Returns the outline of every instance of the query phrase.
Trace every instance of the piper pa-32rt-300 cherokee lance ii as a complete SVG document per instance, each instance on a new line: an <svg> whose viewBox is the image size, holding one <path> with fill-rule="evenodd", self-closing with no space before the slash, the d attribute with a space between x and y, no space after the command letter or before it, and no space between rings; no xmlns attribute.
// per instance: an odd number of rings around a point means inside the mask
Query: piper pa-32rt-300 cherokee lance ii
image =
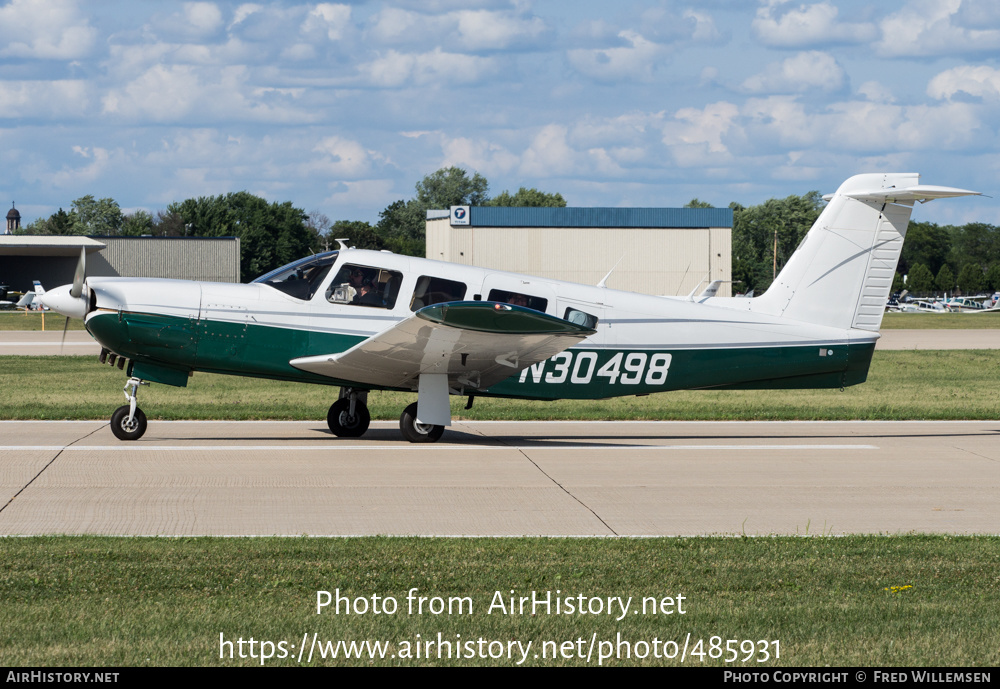
<svg viewBox="0 0 1000 689"><path fill-rule="evenodd" d="M244 284L129 278L86 278L82 256L73 283L44 293L44 305L64 315L84 318L87 330L104 346L100 359L127 369L126 404L115 411L110 424L118 439L141 438L148 423L135 401L140 385L152 382L184 387L193 371L200 371L340 386L339 397L329 410L328 424L335 436L360 437L369 427L367 395L370 390L417 391L418 401L404 409L399 422L404 437L411 442L435 442L451 422L449 395L539 399L597 399L684 389L840 388L865 381L913 204L917 201L977 194L965 190L919 184L919 174L858 174L842 184L766 293L758 297L657 297L559 281L374 251L341 248L302 259Z"/></svg>

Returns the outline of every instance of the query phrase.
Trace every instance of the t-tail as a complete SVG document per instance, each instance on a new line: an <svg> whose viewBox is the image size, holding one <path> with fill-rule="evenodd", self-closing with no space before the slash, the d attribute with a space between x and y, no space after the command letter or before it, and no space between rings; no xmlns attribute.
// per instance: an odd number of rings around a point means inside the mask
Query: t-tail
<svg viewBox="0 0 1000 689"><path fill-rule="evenodd" d="M978 194L972 191L919 184L919 175L914 173L859 174L845 181L835 193L825 197L829 203L765 294L749 302L752 311L818 325L878 332L885 310L914 202Z"/></svg>

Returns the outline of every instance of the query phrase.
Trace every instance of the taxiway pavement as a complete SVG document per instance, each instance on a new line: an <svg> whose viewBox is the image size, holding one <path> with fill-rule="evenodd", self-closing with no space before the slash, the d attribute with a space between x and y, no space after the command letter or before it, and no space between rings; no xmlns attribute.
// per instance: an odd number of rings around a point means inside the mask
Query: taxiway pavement
<svg viewBox="0 0 1000 689"><path fill-rule="evenodd" d="M608 536L702 535L707 534L1000 533L1000 422L458 422L437 445L413 445L402 441L394 423L376 422L364 439L335 439L321 422L152 422L141 441L117 442L106 422L0 421L0 534L235 535L365 535L370 534Z"/></svg>

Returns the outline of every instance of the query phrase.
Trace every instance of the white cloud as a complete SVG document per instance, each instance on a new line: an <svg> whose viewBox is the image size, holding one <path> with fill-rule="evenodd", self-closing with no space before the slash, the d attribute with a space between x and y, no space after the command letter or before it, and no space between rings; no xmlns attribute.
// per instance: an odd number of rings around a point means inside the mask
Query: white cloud
<svg viewBox="0 0 1000 689"><path fill-rule="evenodd" d="M446 86L474 83L498 71L498 66L493 58L489 58L455 53L446 53L439 47L430 52L418 54L402 53L392 50L368 63L360 65L359 69L372 86L393 88L410 85L440 84Z"/></svg>
<svg viewBox="0 0 1000 689"><path fill-rule="evenodd" d="M470 52L503 50L526 45L534 45L550 30L540 17L522 15L514 11L474 10L464 10L438 14L429 14L392 7L382 10L374 18L368 36L383 45L425 44L446 45L452 48Z"/></svg>
<svg viewBox="0 0 1000 689"><path fill-rule="evenodd" d="M13 118L32 117L46 120L81 119L89 115L91 87L88 82L80 80L56 80L54 81L0 81L0 118Z"/></svg>
<svg viewBox="0 0 1000 689"><path fill-rule="evenodd" d="M873 24L861 22L855 23L840 21L838 8L827 1L809 5L804 4L776 16L774 10L780 3L771 2L758 10L752 25L755 35L766 45L774 47L791 48L844 43L856 43L867 42L876 38L877 30Z"/></svg>
<svg viewBox="0 0 1000 689"><path fill-rule="evenodd" d="M956 23L962 26L973 28L996 27L1000 26L1000 5L994 0L964 0L955 17Z"/></svg>
<svg viewBox="0 0 1000 689"><path fill-rule="evenodd" d="M691 39L697 41L712 42L720 39L721 35L715 24L714 19L708 14L689 9L684 12L683 17L694 22L694 28L691 35Z"/></svg>
<svg viewBox="0 0 1000 689"><path fill-rule="evenodd" d="M383 208L400 196L394 190L394 184L392 180L386 179L366 179L368 180L346 181L338 183L336 187L344 187L345 191L338 191L325 198L323 202L338 207L338 213L344 206L355 207Z"/></svg>
<svg viewBox="0 0 1000 689"><path fill-rule="evenodd" d="M975 107L967 103L946 103L941 105L923 105L908 107L905 112L905 121L901 124L898 134L899 142L897 148L905 150L963 150L985 143L982 137L983 126L979 119Z"/></svg>
<svg viewBox="0 0 1000 689"><path fill-rule="evenodd" d="M0 56L8 57L70 60L88 55L97 37L97 30L89 25L87 18L80 13L74 0L13 0L8 4L0 8L0 45L4 46L0 51Z"/></svg>
<svg viewBox="0 0 1000 689"><path fill-rule="evenodd" d="M317 116L295 108L294 101L301 91L293 89L260 88L249 84L249 70L244 66L237 65L220 68L203 68L190 65L155 65L120 88L110 90L102 100L103 111L108 114L142 122L180 122L188 120L201 120L228 119L273 122L304 122L313 120Z"/></svg>
<svg viewBox="0 0 1000 689"><path fill-rule="evenodd" d="M571 49L567 54L570 64L581 73L595 80L609 82L624 80L649 80L666 55L666 47L648 40L635 31L626 30L619 33L619 37L626 45L618 47L595 49Z"/></svg>
<svg viewBox="0 0 1000 689"><path fill-rule="evenodd" d="M613 117L603 118L586 117L573 125L570 138L576 145L588 148L602 147L607 148L624 148L645 147L657 140L665 119L665 112L649 113L638 111Z"/></svg>
<svg viewBox="0 0 1000 689"><path fill-rule="evenodd" d="M476 170L487 175L506 173L514 169L521 160L517 156L498 144L490 142L484 139L475 139L462 137L452 138L444 136L442 140L442 149L444 156L439 167L447 167L456 166Z"/></svg>
<svg viewBox="0 0 1000 689"><path fill-rule="evenodd" d="M766 98L749 99L740 109L746 131L747 142L751 150L759 150L773 151L775 147L796 149L815 145L823 134L824 125L817 113L809 112L795 97L785 96L773 96Z"/></svg>
<svg viewBox="0 0 1000 689"><path fill-rule="evenodd" d="M881 21L882 41L876 46L879 54L891 57L907 57L937 55L953 55L1000 50L1000 29L977 29L959 25L955 20L962 5L962 0L911 0L904 8Z"/></svg>
<svg viewBox="0 0 1000 689"><path fill-rule="evenodd" d="M351 7L348 5L328 3L322 3L315 6L309 13L302 25L302 34L307 35L321 35L331 42L341 40L352 26L351 21Z"/></svg>
<svg viewBox="0 0 1000 689"><path fill-rule="evenodd" d="M983 65L976 66L970 65L963 65L938 74L928 84L927 93L930 97L940 100L950 99L958 93L965 93L972 96L993 99L1000 97L1000 70Z"/></svg>
<svg viewBox="0 0 1000 689"><path fill-rule="evenodd" d="M896 99L891 89L877 81L872 80L865 82L858 87L858 94L864 96L867 100L875 102L888 103L895 102Z"/></svg>
<svg viewBox="0 0 1000 689"><path fill-rule="evenodd" d="M362 145L355 141L342 138L338 136L325 137L312 151L321 154L321 158L309 166L312 171L335 178L355 178L366 175L370 172L370 158L369 154Z"/></svg>
<svg viewBox="0 0 1000 689"><path fill-rule="evenodd" d="M73 168L67 165L57 172L50 175L49 180L55 188L71 188L83 183L92 183L108 170L111 165L112 159L111 153L106 149L99 147L88 148L74 145L71 150L75 153L80 155L91 162L79 168Z"/></svg>
<svg viewBox="0 0 1000 689"><path fill-rule="evenodd" d="M480 10L467 10L456 13L460 41L468 49L498 50L525 43L531 44L548 31L544 21L538 17L521 17L509 13Z"/></svg>
<svg viewBox="0 0 1000 689"><path fill-rule="evenodd" d="M551 124L544 127L534 138L531 144L522 157L520 172L525 176L545 178L558 175L579 172L580 162L580 155L567 143L567 128L562 125Z"/></svg>
<svg viewBox="0 0 1000 689"><path fill-rule="evenodd" d="M723 139L733 128L738 126L737 119L740 113L738 107L734 104L724 101L707 105L703 108L682 108L675 113L673 122L664 123L662 142L668 146L696 146L710 153L728 154L729 151Z"/></svg>
<svg viewBox="0 0 1000 689"><path fill-rule="evenodd" d="M233 18L228 28L231 29L245 20L252 15L264 10L264 6L259 4L251 3L246 3L237 7L233 14Z"/></svg>
<svg viewBox="0 0 1000 689"><path fill-rule="evenodd" d="M156 14L142 28L143 34L149 39L156 37L169 37L176 40L195 41L206 39L214 35L225 26L221 10L212 2L186 2L181 5L180 10L169 14Z"/></svg>
<svg viewBox="0 0 1000 689"><path fill-rule="evenodd" d="M214 3L206 2L186 2L183 6L183 14L186 21L191 28L200 35L208 35L215 32L222 24L223 20L221 11Z"/></svg>
<svg viewBox="0 0 1000 689"><path fill-rule="evenodd" d="M742 86L744 90L753 93L799 93L816 89L827 92L840 90L844 85L846 77L844 70L830 54L818 51L801 52L778 63L772 63L764 71L745 80Z"/></svg>

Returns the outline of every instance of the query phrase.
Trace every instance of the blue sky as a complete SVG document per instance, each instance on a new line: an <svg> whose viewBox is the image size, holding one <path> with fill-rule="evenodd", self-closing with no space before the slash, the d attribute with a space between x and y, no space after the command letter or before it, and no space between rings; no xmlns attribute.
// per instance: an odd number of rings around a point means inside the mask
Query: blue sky
<svg viewBox="0 0 1000 689"><path fill-rule="evenodd" d="M993 0L903 0L899 2L739 0L632 2L497 0L406 0L315 4L273 3L13 0L0 6L0 186L28 222L88 194L116 199L124 209L160 210L173 200L244 190L336 218L375 221L386 204L413 196L415 181L442 166L457 165L487 176L493 193L525 186L562 193L571 206L679 206L694 197L719 205L835 189L844 178L859 172L916 171L925 183L976 189L996 198L940 201L917 210L916 220L1000 223L998 128L1000 121L1000 4Z"/></svg>

